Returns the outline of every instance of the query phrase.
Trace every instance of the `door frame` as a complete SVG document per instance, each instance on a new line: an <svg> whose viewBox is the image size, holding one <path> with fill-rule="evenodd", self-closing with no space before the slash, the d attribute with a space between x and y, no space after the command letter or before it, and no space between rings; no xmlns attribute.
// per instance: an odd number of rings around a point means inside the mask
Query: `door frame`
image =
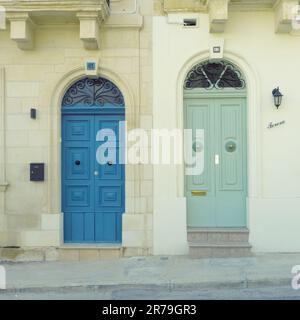
<svg viewBox="0 0 300 320"><path fill-rule="evenodd" d="M64 227L61 204L62 200L61 179L62 175L61 150L61 130L62 114L61 109L63 97L72 84L86 76L84 67L79 66L68 70L60 79L59 77L54 85L52 81L49 85L51 96L49 96L51 115L49 118L49 125L51 133L49 137L49 146L48 150L49 154L48 167L49 185L47 199L48 211L60 217L59 236L59 242L61 247L65 246L64 239ZM103 67L99 71L99 76L107 79L113 82L120 90L124 96L125 104L125 117L128 127L136 127L138 119L129 115L137 114L138 106L132 88L129 86L128 81L123 80L118 74L111 70ZM125 208L124 219L129 214L135 214L137 206L132 204L132 197L129 192L125 192ZM125 164L125 190L129 190L131 186L140 182L131 178L130 173L133 169L131 164ZM122 238L127 228L123 227L122 234ZM135 168L136 172L140 175L140 168ZM123 240L122 245L125 245Z"/></svg>
<svg viewBox="0 0 300 320"><path fill-rule="evenodd" d="M116 112L112 109L103 113L100 108L96 108L88 112L83 108L79 108L81 109L64 111L62 109L61 116L61 130L63 133L64 120L64 116L68 117L69 116L78 117L78 120L81 119L80 116L88 116L93 117L94 123L96 116L120 118L116 121L122 121L126 120L125 115L125 107L122 111L118 110L122 108L116 108ZM63 202L66 198L63 195L64 186L65 182L64 175L66 169L65 166L65 159L66 155L63 150L64 148L64 141L62 136L61 145L61 204L61 208L63 208ZM98 241L90 242L86 241L78 242L67 242L65 239L64 228L63 231L63 244L68 245L76 245L87 244L96 246L101 244L108 245L106 244L113 245L119 245L122 241L122 233L120 234L121 242L108 242L102 241L96 242ZM126 171L125 164L124 169L122 183L124 183L123 191L124 195L122 196L124 203L124 209L126 204ZM62 213L62 221L64 222L64 213ZM122 219L123 217L125 212L122 212ZM96 143L96 138L93 142ZM96 189L94 186L94 193ZM94 133L96 132L94 129ZM122 220L121 223L122 226Z"/></svg>
<svg viewBox="0 0 300 320"><path fill-rule="evenodd" d="M190 100L199 100L203 99L204 100L224 99L241 98L245 100L245 104L246 112L245 114L246 118L246 126L247 124L245 141L246 149L246 182L247 182L245 191L246 195L246 208L245 217L247 221L248 209L247 210L248 187L248 139L247 135L248 129L248 114L247 109L248 111L247 90L245 89L222 89L224 90L216 89L208 90L200 88L189 90L183 90L183 108L185 108L185 100L189 99ZM184 109L183 116L183 123L184 129L187 121L185 115L186 113ZM186 192L187 182L186 176L184 173L184 192ZM186 205L186 214L187 220L189 212ZM186 202L189 200L186 196ZM223 228L221 227L215 227L218 228ZM243 135L244 137L244 132Z"/></svg>
<svg viewBox="0 0 300 320"><path fill-rule="evenodd" d="M247 103L247 112L248 130L247 134L248 148L247 156L248 172L248 179L247 218L247 227L249 227L252 208L251 204L253 199L261 197L262 191L262 186L261 173L262 169L261 152L262 144L261 135L261 111L260 96L261 84L259 76L255 69L250 66L245 58L232 52L224 51L223 58L238 67L243 74L246 81ZM211 59L209 49L192 55L182 66L178 73L178 77L176 83L175 101L176 105L176 120L177 128L184 129L183 105L184 95L184 83L187 75L192 68L196 65ZM179 165L176 169L176 197L181 200L182 206L186 206L185 189L185 165ZM188 252L188 244L186 239L184 244L185 250L184 252ZM184 225L183 227L187 232L187 225ZM185 208L185 216L188 214Z"/></svg>
<svg viewBox="0 0 300 320"><path fill-rule="evenodd" d="M103 105L86 105L82 100L82 95L84 94L88 96L91 95L95 99L97 83L93 82L93 86L88 84L88 80L92 80L88 76L84 76L71 84L64 94L61 107L61 133L65 132L66 128L63 126L65 125L64 116L68 117L69 116L76 117L80 120L81 116L90 117L90 120L93 120L93 133L90 132L90 143L96 147L96 134L94 126L95 122L97 116L101 116L104 120L105 118L112 119L110 117L117 118L117 121L125 121L125 101L122 93L115 83L104 77L98 77L98 79L104 80L105 84L109 82L109 88L111 85L111 90L118 90L118 99L115 101L103 101ZM63 151L65 146L62 133L61 142L61 208L64 209L64 204L67 199L65 195L67 183L65 178L66 170L66 165L65 161L66 153ZM66 241L65 232L65 227L63 230L63 244L79 244L86 243L97 244L101 243L110 244L120 244L122 241L122 230L121 234L116 229L117 239L121 241L108 242L102 241L95 241L91 242L87 241L79 241L78 243L73 240L71 241ZM124 210L121 215L121 227L122 225L122 218L125 211L125 196L126 192L125 185L125 165L122 165L122 171L124 169L122 181L123 186L121 195L122 201L122 210ZM90 190L90 197L95 201L93 206L96 219L95 195L96 185L94 180L94 188ZM79 102L76 98L77 88L78 84L83 85L82 92L78 91L79 97ZM68 91L75 87L76 87L76 92L72 94ZM64 104L65 99L72 101L70 104ZM94 161L96 161L96 152L95 150L94 156L90 154L89 157L94 157ZM65 224L65 213L69 212L62 212L63 221ZM100 89L100 91L103 87L103 83ZM92 86L92 90L88 89ZM92 139L93 134L95 140ZM90 210L92 205L90 202ZM124 150L124 147L119 149Z"/></svg>

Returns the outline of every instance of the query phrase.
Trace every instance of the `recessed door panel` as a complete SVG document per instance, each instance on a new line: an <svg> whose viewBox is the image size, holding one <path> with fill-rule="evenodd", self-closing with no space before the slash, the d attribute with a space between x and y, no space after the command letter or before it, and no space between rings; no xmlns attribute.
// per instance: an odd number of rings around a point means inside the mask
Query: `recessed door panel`
<svg viewBox="0 0 300 320"><path fill-rule="evenodd" d="M121 209L122 207L122 195L123 191L122 189L122 185L117 185L113 186L99 186L96 200L96 204L99 208L108 210L108 211L112 209L113 208L117 208Z"/></svg>
<svg viewBox="0 0 300 320"><path fill-rule="evenodd" d="M66 171L66 179L71 180L89 180L91 179L90 160L89 162L90 153L91 151L89 146L85 147L86 148L78 147L74 147L70 146L65 148L66 164L67 162Z"/></svg>
<svg viewBox="0 0 300 320"><path fill-rule="evenodd" d="M90 186L80 185L67 185L65 189L66 195L66 208L74 211L77 210L83 210L80 208L85 208L85 210L88 210L92 208L93 204L91 200L90 194L91 194Z"/></svg>
<svg viewBox="0 0 300 320"><path fill-rule="evenodd" d="M90 141L91 127L91 122L89 118L85 116L79 119L74 117L75 116L70 116L69 118L65 118L64 127L64 141L84 141L88 142Z"/></svg>
<svg viewBox="0 0 300 320"><path fill-rule="evenodd" d="M123 215L118 212L104 212L102 213L97 213L96 216L96 226L95 231L96 233L95 238L96 236L96 241L100 241L102 239L101 241L107 242L116 242L117 238L117 241L121 241L121 230L122 216Z"/></svg>
<svg viewBox="0 0 300 320"><path fill-rule="evenodd" d="M216 167L216 198L217 226L228 227L246 227L246 221L247 171L247 143L246 134L247 130L246 111L245 99L215 99L215 106L217 111L216 124L218 131L218 137L216 142L218 151L220 155L220 165Z"/></svg>
<svg viewBox="0 0 300 320"><path fill-rule="evenodd" d="M243 133L242 126L245 126L242 113L243 109L239 101L226 102L218 101L217 99L217 113L219 116L217 120L217 124L220 129L218 139L220 143L219 147L221 159L218 191L234 190L243 190Z"/></svg>
<svg viewBox="0 0 300 320"><path fill-rule="evenodd" d="M216 224L215 209L215 202L214 173L212 159L212 146L215 134L213 130L214 109L210 100L206 99L198 100L191 99L186 101L185 106L186 125L184 129L189 129L193 131L193 140L189 147L192 148L193 156L195 156L195 152L194 143L197 143L196 138L196 130L203 130L204 134L204 141L201 152L204 152L204 170L202 174L198 175L186 175L186 181L187 187L186 191L188 215L188 226L201 225L204 227L209 227Z"/></svg>

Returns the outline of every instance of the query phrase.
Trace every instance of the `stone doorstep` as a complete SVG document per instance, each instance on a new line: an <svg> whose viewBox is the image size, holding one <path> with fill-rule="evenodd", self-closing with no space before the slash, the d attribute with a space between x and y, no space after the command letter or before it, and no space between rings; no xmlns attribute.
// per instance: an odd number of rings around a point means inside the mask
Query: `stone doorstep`
<svg viewBox="0 0 300 320"><path fill-rule="evenodd" d="M225 258L244 257L248 257L252 256L251 250L252 246L248 243L228 243L224 244L214 243L203 243L199 242L197 243L189 243L189 254L191 258Z"/></svg>
<svg viewBox="0 0 300 320"><path fill-rule="evenodd" d="M209 247L210 248L252 248L252 246L248 243L241 242L241 243L236 242L234 243L221 243L223 244L218 243L200 242L190 242L189 245L191 247L201 248L205 248Z"/></svg>
<svg viewBox="0 0 300 320"><path fill-rule="evenodd" d="M251 247L243 247L245 248L237 247L223 247L225 248L219 247L190 247L189 252L190 259L191 258L195 259L220 258L233 258L250 257L252 256Z"/></svg>
<svg viewBox="0 0 300 320"><path fill-rule="evenodd" d="M252 247L249 243L249 230L245 228L197 228L193 229L188 229L188 235L189 249L190 257L195 258L217 258L244 257L251 256L251 249Z"/></svg>
<svg viewBox="0 0 300 320"><path fill-rule="evenodd" d="M249 229L240 228L232 229L234 228L212 229L208 229L188 229L188 241L193 242L204 241L212 243L221 243L219 244L228 243L237 243L244 242L248 243L249 235Z"/></svg>
<svg viewBox="0 0 300 320"><path fill-rule="evenodd" d="M120 246L99 246L95 247L89 246L73 246L75 247L68 246L70 247L50 248L24 248L26 247L18 248L0 248L0 261L13 262L23 262L66 261L94 261L106 259L118 259L123 257L123 253L124 249Z"/></svg>

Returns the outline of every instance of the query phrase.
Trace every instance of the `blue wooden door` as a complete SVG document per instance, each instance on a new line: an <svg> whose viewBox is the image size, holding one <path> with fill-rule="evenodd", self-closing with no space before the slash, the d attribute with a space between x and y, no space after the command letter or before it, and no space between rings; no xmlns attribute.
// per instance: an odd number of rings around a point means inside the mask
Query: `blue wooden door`
<svg viewBox="0 0 300 320"><path fill-rule="evenodd" d="M204 172L200 175L186 176L186 191L188 215L188 227L246 227L246 221L247 171L247 143L246 134L247 130L246 111L246 104L244 98L214 98L210 99L185 99L185 121L187 129L200 129L204 129Z"/></svg>
<svg viewBox="0 0 300 320"><path fill-rule="evenodd" d="M95 157L94 169L95 167L95 238L97 242L121 242L122 220L122 215L125 210L125 176L124 164L120 164L120 158L123 151L122 145L123 141L120 141L120 136L124 137L124 135L120 135L119 128L119 122L124 119L121 115L113 116L100 115L95 117L95 128L97 133L101 130L109 130L114 134L114 141L106 148L105 146L105 163L101 164ZM96 141L96 151L102 144L107 142L107 138L105 141ZM108 136L111 134L108 132Z"/></svg>
<svg viewBox="0 0 300 320"><path fill-rule="evenodd" d="M125 210L125 168L124 164L119 164L120 154L122 150L118 136L119 122L125 119L123 115L108 115L110 114L96 115L92 114L88 115L78 114L74 115L64 114L62 120L62 210L64 214L64 239L66 243L121 243L122 215ZM117 139L112 151L116 155L113 162L108 160L107 163L99 163L96 156L97 150L104 141L97 141L97 136L100 129L111 129L115 132Z"/></svg>

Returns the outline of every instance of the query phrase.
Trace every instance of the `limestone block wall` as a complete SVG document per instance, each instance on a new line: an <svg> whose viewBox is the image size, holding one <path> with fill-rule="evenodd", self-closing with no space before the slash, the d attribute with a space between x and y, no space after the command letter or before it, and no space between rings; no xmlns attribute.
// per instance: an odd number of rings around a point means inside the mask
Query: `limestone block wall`
<svg viewBox="0 0 300 320"><path fill-rule="evenodd" d="M129 129L141 127L152 128L152 51L151 47L152 33L152 0L137 1L139 13L143 16L143 28L131 27L104 27L100 29L101 49L92 51L85 50L79 38L79 24L47 25L39 25L35 30L35 46L33 50L26 51L20 50L10 38L10 26L8 22L6 30L0 30L0 74L5 71L5 83L0 82L0 113L5 108L3 124L0 120L0 149L3 156L5 147L5 158L0 156L0 246L19 246L24 247L59 246L63 244L62 218L60 206L60 120L59 105L54 97L62 95L60 83L84 76L84 60L91 57L99 59L100 75L113 75L117 82L125 84L128 89L127 95L131 97L130 105L126 106L126 117ZM126 255L150 254L152 250L152 228L153 176L151 166L127 165L126 172L126 212L124 216L123 241ZM29 166L30 162L44 162L46 166L46 181L39 183L29 182ZM135 1L112 2L112 11L123 10L121 3L130 12L135 9ZM30 119L30 110L33 107L37 108L37 120ZM6 180L9 184L8 189L4 188Z"/></svg>

